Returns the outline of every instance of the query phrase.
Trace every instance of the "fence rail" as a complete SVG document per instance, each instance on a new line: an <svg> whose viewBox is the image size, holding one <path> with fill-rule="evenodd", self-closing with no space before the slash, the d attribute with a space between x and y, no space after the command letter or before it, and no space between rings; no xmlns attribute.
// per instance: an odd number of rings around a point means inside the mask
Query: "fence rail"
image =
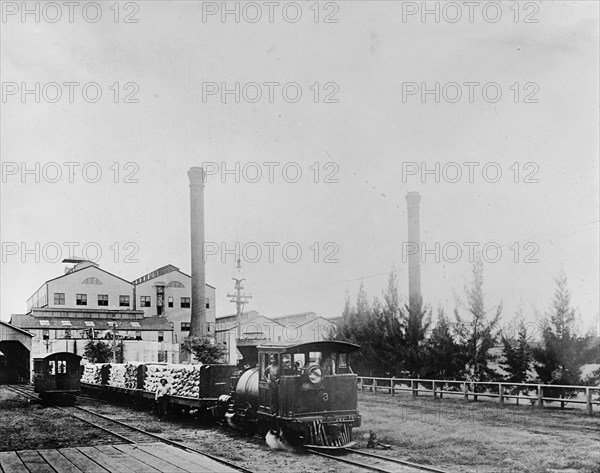
<svg viewBox="0 0 600 473"><path fill-rule="evenodd" d="M600 386L545 385L540 384L494 382L479 382L400 378L362 377L358 376L358 390L362 391L369 390L373 392L387 392L393 396L397 393L410 392L413 397L418 396L420 392L432 395L434 400L442 399L444 395L462 396L466 403L471 397L475 402L480 397L497 398L499 403L503 405L506 399L516 399L517 405L521 399L542 408L545 402L561 402L561 409L568 403L585 404L588 414L593 414L593 405L600 405ZM544 390L551 394L561 390L560 397L554 397L544 396ZM598 393L599 397L594 400L592 396L594 391ZM584 398L568 397L574 395L583 394ZM533 391L535 395L528 395Z"/></svg>

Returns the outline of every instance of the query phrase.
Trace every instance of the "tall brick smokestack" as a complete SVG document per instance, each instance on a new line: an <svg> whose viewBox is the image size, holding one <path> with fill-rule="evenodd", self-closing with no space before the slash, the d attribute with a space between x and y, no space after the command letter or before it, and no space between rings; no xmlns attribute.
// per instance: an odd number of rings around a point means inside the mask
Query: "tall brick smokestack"
<svg viewBox="0 0 600 473"><path fill-rule="evenodd" d="M420 251L420 206L421 196L418 192L412 191L406 194L408 217L408 243L418 251L411 251L408 261L409 265L409 306L421 300L421 286L420 263L421 254Z"/></svg>
<svg viewBox="0 0 600 473"><path fill-rule="evenodd" d="M191 313L190 336L202 336L207 334L207 320L205 300L205 285L206 281L205 272L204 246L205 242L204 221L204 184L205 174L202 167L191 167L188 172L190 184L191 234Z"/></svg>

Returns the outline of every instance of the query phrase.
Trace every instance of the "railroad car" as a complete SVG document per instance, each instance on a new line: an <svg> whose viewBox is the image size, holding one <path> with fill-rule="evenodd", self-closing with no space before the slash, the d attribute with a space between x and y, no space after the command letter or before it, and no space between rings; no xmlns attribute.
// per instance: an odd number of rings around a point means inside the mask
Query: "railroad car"
<svg viewBox="0 0 600 473"><path fill-rule="evenodd" d="M360 348L356 345L338 341L322 341L297 344L266 344L258 346L258 366L247 370L233 380L235 390L227 400L229 406L226 416L231 424L254 425L261 434L270 429L294 444L332 448L346 447L352 444L352 428L360 426L361 418L357 409L357 376L350 370L349 355Z"/></svg>
<svg viewBox="0 0 600 473"><path fill-rule="evenodd" d="M34 358L34 391L38 393L43 400L50 401L61 401L71 403L75 401L75 397L80 391L80 366L81 356L67 352L54 352L41 357Z"/></svg>

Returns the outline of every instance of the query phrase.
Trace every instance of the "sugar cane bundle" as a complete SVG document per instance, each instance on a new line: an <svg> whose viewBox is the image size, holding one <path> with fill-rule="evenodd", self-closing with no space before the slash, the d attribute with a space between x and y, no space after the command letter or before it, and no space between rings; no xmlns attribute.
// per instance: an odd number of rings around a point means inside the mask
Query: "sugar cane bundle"
<svg viewBox="0 0 600 473"><path fill-rule="evenodd" d="M125 380L126 366L123 364L112 364L108 381L108 385L115 387L123 388L126 387Z"/></svg>
<svg viewBox="0 0 600 473"><path fill-rule="evenodd" d="M101 384L101 366L103 365L90 363L85 365L83 374L81 380L82 383L91 384Z"/></svg>
<svg viewBox="0 0 600 473"><path fill-rule="evenodd" d="M147 369L146 377L144 383L144 391L155 392L159 384L161 379L165 378L169 383L171 378L171 368L166 365L156 365L148 364Z"/></svg>
<svg viewBox="0 0 600 473"><path fill-rule="evenodd" d="M200 365L179 365L172 368L171 393L176 396L199 398L200 374Z"/></svg>

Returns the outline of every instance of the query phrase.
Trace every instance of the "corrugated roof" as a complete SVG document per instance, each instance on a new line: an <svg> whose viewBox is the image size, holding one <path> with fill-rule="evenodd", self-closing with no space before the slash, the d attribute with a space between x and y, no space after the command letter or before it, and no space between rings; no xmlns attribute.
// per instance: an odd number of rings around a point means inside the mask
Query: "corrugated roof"
<svg viewBox="0 0 600 473"><path fill-rule="evenodd" d="M68 328L78 330L85 330L92 328L99 330L111 330L113 321L112 318L100 319L67 318L49 317L45 319L41 317L34 317L30 315L22 314L12 314L12 325L24 329L64 329ZM163 317L147 317L149 318L130 320L116 320L117 324L117 330L142 331L172 331L173 329L167 319ZM71 325L64 325L62 321L68 321Z"/></svg>

